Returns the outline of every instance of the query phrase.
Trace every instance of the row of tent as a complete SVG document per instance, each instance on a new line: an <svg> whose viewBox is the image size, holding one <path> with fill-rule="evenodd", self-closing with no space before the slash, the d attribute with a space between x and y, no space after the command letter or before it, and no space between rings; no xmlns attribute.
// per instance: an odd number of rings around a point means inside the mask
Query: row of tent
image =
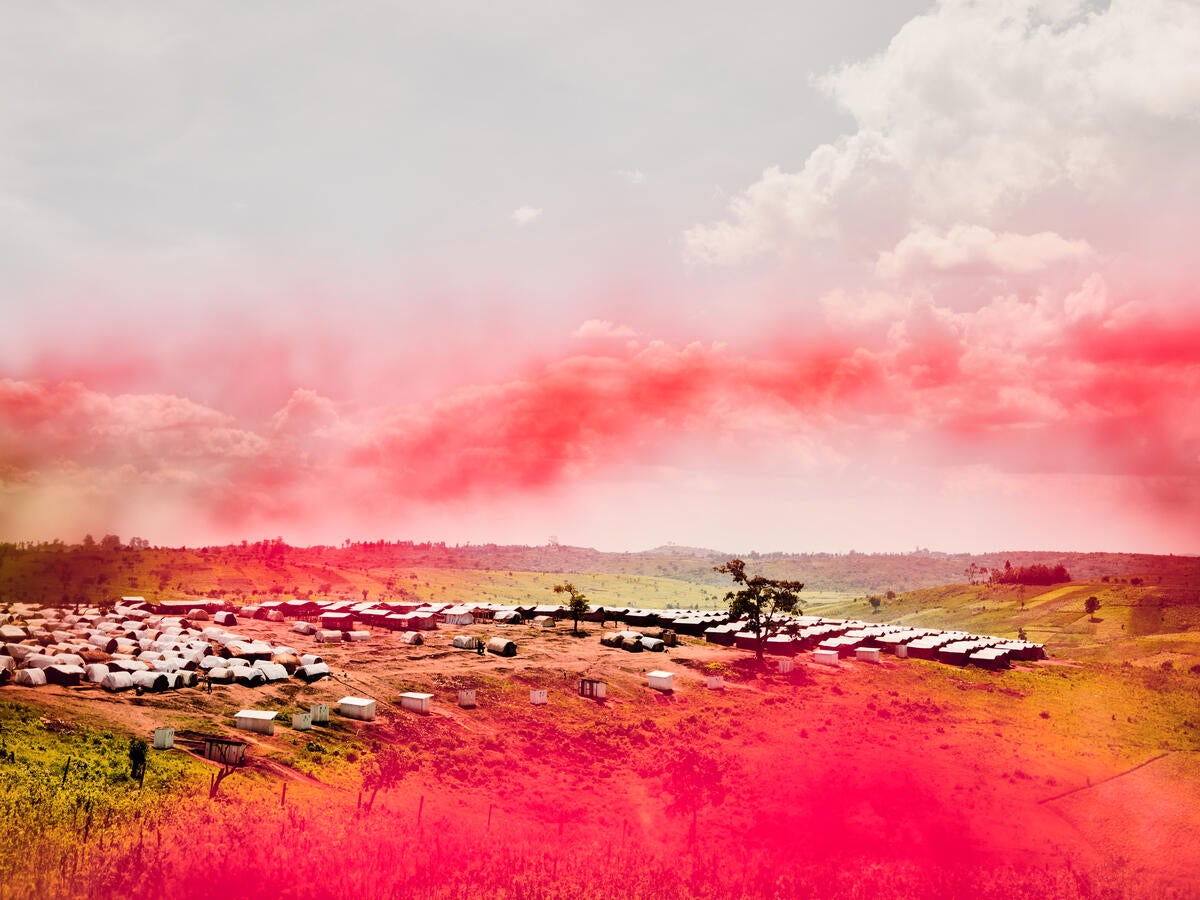
<svg viewBox="0 0 1200 900"><path fill-rule="evenodd" d="M54 684L72 686L91 682L111 691L135 690L158 691L193 686L199 683L261 685L295 677L309 683L331 675L329 668L318 655L300 653L296 648L258 642L215 625L201 628L183 617L157 615L143 608L118 606L110 614L89 608L73 614L59 608L33 609L0 617L0 680L31 686ZM226 622L237 621L229 613Z"/></svg>
<svg viewBox="0 0 1200 900"><path fill-rule="evenodd" d="M617 632L605 632L600 639L601 645L614 648L618 648L630 652L665 652L669 640L673 646L674 633L670 631L663 632L664 637L654 637L635 630L628 629Z"/></svg>
<svg viewBox="0 0 1200 900"><path fill-rule="evenodd" d="M973 664L985 669L1004 669L1013 661L1028 661L1046 658L1044 645L1020 640L974 635L969 632L907 627L898 625L877 625L854 620L840 620L809 616L801 616L784 620L778 631L764 640L764 653L788 657L804 650L836 651L839 657L853 656L859 647L876 648L901 658L909 657L959 665ZM756 650L759 636L744 630L746 623L728 623L705 630L704 637L707 642L749 650Z"/></svg>
<svg viewBox="0 0 1200 900"><path fill-rule="evenodd" d="M572 618L569 609L562 604L423 603L408 601L365 601L297 599L265 602L242 608L241 615L280 622L293 620L317 623L321 630L351 633L359 626L379 627L402 632L434 629L441 625L469 625L481 620L497 624L522 624L544 617L558 621ZM599 623L614 621L631 628L660 626L670 628L678 633L699 636L708 628L729 621L726 611L646 609L623 606L589 606L582 620ZM187 601L168 601L157 609L185 611L194 618ZM149 608L142 598L123 598L131 602L139 601Z"/></svg>

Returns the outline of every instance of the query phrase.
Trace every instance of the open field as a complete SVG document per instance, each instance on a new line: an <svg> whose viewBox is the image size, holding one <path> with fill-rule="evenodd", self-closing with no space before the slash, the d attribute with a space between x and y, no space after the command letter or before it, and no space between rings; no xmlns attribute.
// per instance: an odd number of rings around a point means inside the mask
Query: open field
<svg viewBox="0 0 1200 900"><path fill-rule="evenodd" d="M338 680L114 698L95 688L2 688L9 719L21 718L15 764L52 782L72 744L170 725L182 732L232 733L232 713L245 707L293 712L349 694L378 698L382 715L372 724L339 719L305 733L280 725L273 736L251 735L253 764L225 781L215 802L207 800L207 764L179 750L152 753L146 786L139 792L108 770L103 777L133 806L113 809L84 843L67 828L39 831L34 853L9 854L2 874L13 895L140 895L161 884L172 895L227 896L241 884L272 884L297 896L388 893L402 882L413 895L479 895L524 882L523 896L568 896L564 885L598 896L775 896L780 883L801 894L830 884L900 896L927 893L990 895L1016 890L1058 896L1181 894L1200 877L1200 848L1176 838L1199 828L1197 674L1110 664L1064 665L1057 659L996 674L890 657L880 665L846 662L833 671L806 661L786 677L755 670L745 654L691 640L665 654L632 654L599 646L597 633L474 625L432 632L426 646L410 647L383 631L366 643L320 646ZM664 784L669 761L689 747L720 760L724 795L698 807L696 843ZM414 769L367 814L362 808L360 766L392 744L411 750ZM451 635L500 633L517 640L521 653L509 660L450 648ZM313 856L332 861L353 854L319 892L306 893L297 874ZM285 624L244 620L237 628L251 637L298 643ZM400 712L394 701L404 689L436 694L431 716ZM576 696L577 678L585 674L608 682L608 700L602 705ZM677 690L666 696L645 687L645 672L654 667L676 672ZM35 829L41 816L66 814L26 802L19 817ZM479 708L459 710L453 700L463 686L477 689ZM725 691L706 690L704 675L724 672ZM530 688L548 689L547 707L530 706ZM608 884L613 865L631 874ZM141 868L119 864L137 854ZM198 864L212 877L196 883Z"/></svg>
<svg viewBox="0 0 1200 900"><path fill-rule="evenodd" d="M25 837L0 849L0 880L7 896L261 896L263 884L278 896L555 897L914 896L1187 897L1200 876L1200 785L1200 644L1186 580L1136 584L1112 578L1043 588L950 585L899 593L875 611L854 591L805 592L807 612L1013 636L1020 627L1050 649L1050 659L995 673L912 660L816 666L804 652L788 676L757 669L748 654L687 639L664 655L602 648L595 623L584 631L476 624L428 632L425 646L404 646L395 633L374 629L368 642L314 645L282 623L243 619L237 632L323 654L334 680L115 696L93 687L0 688L0 748L14 756L0 765L0 812ZM432 567L317 567L305 577L349 598L409 595L437 601L553 602L552 585L570 579L597 604L714 606L725 588L646 574ZM128 779L125 745L162 724L187 735L224 734L251 741L250 762L207 797L214 767L185 748L152 753L141 789ZM89 595L170 568L169 596L199 596L234 578L234 567L148 550L153 559L119 563L106 583L85 585ZM290 714L349 694L376 698L381 715L369 724L341 718L303 733L289 728ZM264 561L240 560L236 574L246 599L272 598L282 571ZM520 647L514 659L451 648L455 634L505 635ZM372 803L363 775L398 747L404 776ZM280 711L273 736L234 731L233 714L244 707ZM399 710L398 694L409 689L435 694L431 716ZM606 681L609 698L602 704L577 696L581 675ZM676 691L664 695L645 686L650 668L675 672ZM476 689L478 709L456 707L460 688ZM681 769L690 752L717 771ZM1093 622L1082 605L1093 594L1102 602ZM547 689L548 705L533 707L528 691ZM704 686L710 672L725 676L724 691ZM0 576L19 572L11 557Z"/></svg>

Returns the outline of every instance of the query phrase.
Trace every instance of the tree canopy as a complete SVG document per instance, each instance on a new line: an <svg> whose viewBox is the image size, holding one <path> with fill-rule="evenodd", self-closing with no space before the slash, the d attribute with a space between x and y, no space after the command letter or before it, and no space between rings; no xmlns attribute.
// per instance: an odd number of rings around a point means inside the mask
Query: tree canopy
<svg viewBox="0 0 1200 900"><path fill-rule="evenodd" d="M729 605L730 616L734 619L746 619L748 628L756 637L756 657L760 662L763 658L765 641L772 633L780 617L795 612L802 603L798 595L805 585L801 582L747 575L744 562L739 559L734 559L718 567L714 567L714 571L729 575L741 589L728 592L725 598Z"/></svg>
<svg viewBox="0 0 1200 900"><path fill-rule="evenodd" d="M721 805L728 790L727 773L731 766L729 759L717 753L707 752L692 746L679 746L670 751L665 759L663 788L672 797L667 808L672 812L690 816L689 844L695 843L698 811L703 807Z"/></svg>
<svg viewBox="0 0 1200 900"><path fill-rule="evenodd" d="M362 781L364 790L371 791L366 807L368 813L372 810L376 798L380 791L386 791L400 784L407 775L418 768L418 761L408 748L396 745L384 745L365 760L362 766Z"/></svg>
<svg viewBox="0 0 1200 900"><path fill-rule="evenodd" d="M573 623L573 632L577 633L579 622L588 609L586 595L578 591L571 581L566 583L554 585L553 589L555 593L568 593L569 597L567 608L572 617Z"/></svg>
<svg viewBox="0 0 1200 900"><path fill-rule="evenodd" d="M1012 566L1011 561L1006 561L1004 569L992 568L989 574L989 581L993 584L1012 584L1044 586L1070 582L1072 577L1064 565L1060 563L1052 567L1042 564L1035 564L1028 566Z"/></svg>

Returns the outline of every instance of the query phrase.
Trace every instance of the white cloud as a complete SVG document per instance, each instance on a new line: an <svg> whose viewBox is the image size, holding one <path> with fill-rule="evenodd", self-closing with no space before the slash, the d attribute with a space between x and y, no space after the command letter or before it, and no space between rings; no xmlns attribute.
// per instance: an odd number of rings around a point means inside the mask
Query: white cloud
<svg viewBox="0 0 1200 900"><path fill-rule="evenodd" d="M962 221L999 225L1055 190L1054 210L1083 223L1096 216L1096 202L1114 217L1149 185L1193 184L1200 176L1197 154L1182 151L1200 138L1200 5L1188 0L1115 0L1104 9L1084 0L1009 0L1005 2L941 1L932 12L906 23L883 53L828 74L816 84L856 121L854 133L815 149L797 172L773 167L732 201L727 219L686 232L689 255L704 262L735 263L765 252L785 253L797 240L836 237L862 245L864 236L877 241L871 255L898 242L918 222L944 229ZM1069 222L1057 232L1079 234Z"/></svg>
<svg viewBox="0 0 1200 900"><path fill-rule="evenodd" d="M1053 232L1043 232L1027 235L1006 232L998 233L979 225L956 224L944 233L928 227L921 227L907 235L891 250L880 254L876 267L877 274L887 279L941 272L1027 274L1038 272L1062 263L1083 262L1092 259L1096 253L1085 240L1068 240Z"/></svg>
<svg viewBox="0 0 1200 900"><path fill-rule="evenodd" d="M521 206L512 212L511 216L513 221L519 226L525 226L530 224L539 219L543 211L541 208L535 208L528 206Z"/></svg>
<svg viewBox="0 0 1200 900"><path fill-rule="evenodd" d="M637 332L628 326L617 324L607 320L599 320L593 319L586 321L573 332L572 336L577 338L592 339L625 339L637 337Z"/></svg>
<svg viewBox="0 0 1200 900"><path fill-rule="evenodd" d="M642 171L636 170L620 170L617 174L633 185L641 185L646 181L646 177Z"/></svg>

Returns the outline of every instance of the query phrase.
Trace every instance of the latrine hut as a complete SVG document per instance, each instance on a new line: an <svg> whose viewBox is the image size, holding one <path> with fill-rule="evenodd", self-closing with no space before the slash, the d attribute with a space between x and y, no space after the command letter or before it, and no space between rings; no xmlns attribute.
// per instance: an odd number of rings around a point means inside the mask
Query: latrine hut
<svg viewBox="0 0 1200 900"><path fill-rule="evenodd" d="M349 696L341 698L338 703L338 713L343 716L363 721L370 721L374 719L376 711L376 701L372 699Z"/></svg>
<svg viewBox="0 0 1200 900"><path fill-rule="evenodd" d="M262 734L273 735L274 731L274 720L278 713L274 711L254 710L241 710L235 716L236 728Z"/></svg>
<svg viewBox="0 0 1200 900"><path fill-rule="evenodd" d="M227 767L238 767L244 762L247 747L247 743L239 740L211 736L203 738L204 750L204 758Z"/></svg>

